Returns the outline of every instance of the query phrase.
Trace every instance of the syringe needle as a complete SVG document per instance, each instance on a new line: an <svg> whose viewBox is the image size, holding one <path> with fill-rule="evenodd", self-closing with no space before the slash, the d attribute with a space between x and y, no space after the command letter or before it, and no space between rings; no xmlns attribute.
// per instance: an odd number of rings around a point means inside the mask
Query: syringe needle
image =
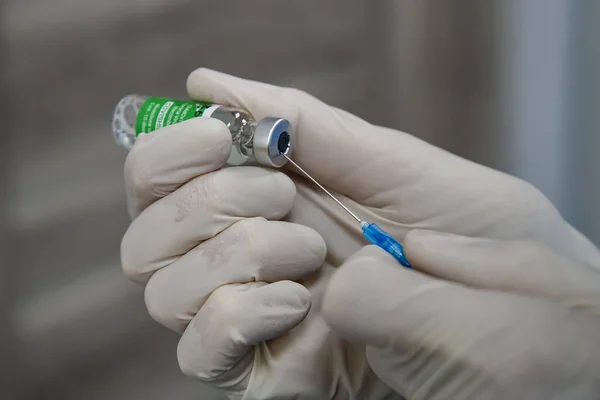
<svg viewBox="0 0 600 400"><path fill-rule="evenodd" d="M309 174L295 162L285 154L279 153L284 157L316 185L321 189L356 220L360 223L361 229L365 238L370 242L378 246L390 254L402 265L407 268L412 268L404 253L403 246L388 233L374 223L363 221L359 218L314 178Z"/></svg>
<svg viewBox="0 0 600 400"><path fill-rule="evenodd" d="M357 222L362 223L361 219L359 218L349 209L342 203L332 194L314 178L309 174L295 162L285 154L279 153L284 157L293 165L299 170L308 178L321 189L339 205L354 218Z"/></svg>

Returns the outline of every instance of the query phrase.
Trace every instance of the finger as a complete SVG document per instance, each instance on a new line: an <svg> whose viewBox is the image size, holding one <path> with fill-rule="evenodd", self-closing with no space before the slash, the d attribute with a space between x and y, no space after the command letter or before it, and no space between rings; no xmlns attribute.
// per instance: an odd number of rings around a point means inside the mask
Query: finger
<svg viewBox="0 0 600 400"><path fill-rule="evenodd" d="M188 79L187 88L191 98L245 108L257 119L267 116L277 116L289 119L296 131L294 159L319 181L342 193L360 200L401 184L413 185L413 174L432 167L443 168L444 163L453 161L457 158L411 136L400 132L376 127L353 115L329 106L301 91L242 79L206 69L200 69L193 72ZM357 186L357 176L371 178L361 180ZM394 168L395 174L388 174L390 168ZM376 179L384 173L387 179ZM407 157L398 157L400 151Z"/></svg>
<svg viewBox="0 0 600 400"><path fill-rule="evenodd" d="M284 174L274 170L252 167L237 167L223 169L195 178L168 196L154 203L133 221L123 238L121 246L121 256L122 266L126 275L136 282L144 283L153 272L169 264L203 241L213 237L234 223L244 218L255 217L263 217L267 219L279 219L286 215L292 207L296 193L294 183Z"/></svg>
<svg viewBox="0 0 600 400"><path fill-rule="evenodd" d="M345 338L351 341L384 347L389 339L389 333L393 331L392 327L399 323L399 318L404 324L408 315L414 320L412 325L420 325L419 314L411 308L417 298L422 302L418 307L422 310L432 306L432 299L427 297L429 293L435 293L440 290L449 292L456 291L456 287L450 283L434 279L415 271L404 270L393 257L375 246L366 246L351 257L342 265L329 282L323 301L323 314L328 324ZM382 309L389 305L389 310Z"/></svg>
<svg viewBox="0 0 600 400"><path fill-rule="evenodd" d="M438 340L437 336L440 332L449 333L443 339L450 348L454 340L461 341L461 335L466 335L485 319L504 309L505 305L513 305L521 299L519 296L493 292L485 292L454 283L433 278L416 271L402 268L394 258L376 246L366 246L345 262L335 274L328 285L323 302L323 312L327 322L347 339L372 345L376 347L397 346L431 340ZM391 334L399 338L400 342L391 344ZM493 321L488 327L495 327Z"/></svg>
<svg viewBox="0 0 600 400"><path fill-rule="evenodd" d="M257 283L223 286L213 292L206 303L194 318L180 339L177 351L180 368L186 374L227 390L244 390L251 372L254 355L251 347L257 343L278 337L299 324L308 313L311 305L311 298L308 290L301 285L290 281L282 281L271 284Z"/></svg>
<svg viewBox="0 0 600 400"><path fill-rule="evenodd" d="M269 221L259 218L252 218L239 221L215 237L201 244L167 267L156 272L147 283L145 291L146 305L151 316L161 324L178 332L182 332L196 313L203 305L207 297L217 288L230 283L265 282L274 282L282 280L297 280L317 270L323 263L326 253L325 243L321 236L310 228L300 225L277 221Z"/></svg>
<svg viewBox="0 0 600 400"><path fill-rule="evenodd" d="M226 161L230 153L231 145L231 136L226 126L219 120L208 118L197 118L166 127L150 134L140 135L132 149L129 153L125 165L125 181L129 213L132 218L136 217L147 207L155 201L169 194L186 182L195 177L220 168Z"/></svg>
<svg viewBox="0 0 600 400"><path fill-rule="evenodd" d="M600 310L600 273L596 270L565 258L546 246L539 243L522 241L504 241L467 237L430 231L416 231L410 231L405 240L405 250L415 268L428 274L441 278L480 288L513 292L543 297L559 301L569 306Z"/></svg>
<svg viewBox="0 0 600 400"><path fill-rule="evenodd" d="M599 340L594 339L597 321L582 313L575 313L549 302L514 294L480 290L426 276L418 272L404 269L389 255L376 247L368 246L354 255L338 270L329 283L323 301L323 314L328 324L343 338L369 346L368 359L378 376L400 393L409 398L415 397L415 393L424 398L453 398L453 394L445 391L458 388L481 389L483 385L492 391L503 383L492 379L503 376L518 386L539 375L541 366L555 365L556 361L569 357L573 344L572 337L586 337L579 351L590 352ZM553 332L552 340L543 340L547 332ZM486 398L483 396L473 395L467 398ZM562 350L553 351L556 345Z"/></svg>

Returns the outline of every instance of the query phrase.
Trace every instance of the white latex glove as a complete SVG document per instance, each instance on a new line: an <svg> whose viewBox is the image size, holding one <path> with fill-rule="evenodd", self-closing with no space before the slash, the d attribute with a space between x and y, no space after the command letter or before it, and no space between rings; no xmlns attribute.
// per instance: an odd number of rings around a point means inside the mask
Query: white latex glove
<svg viewBox="0 0 600 400"><path fill-rule="evenodd" d="M327 197L294 173L289 173L296 186L280 172L252 167L221 168L230 150L230 135L220 122L201 118L170 127L139 138L126 163L126 178L130 212L135 219L124 238L122 248L123 268L131 278L146 285L146 301L151 315L166 326L183 333L178 350L179 363L184 372L225 390L231 398L264 399L295 398L318 399L378 399L398 396L374 374L367 361L364 344L345 341L325 323L321 310L323 293L334 269L365 244L357 224ZM287 118L295 125L297 140L293 158L366 220L377 223L401 240L411 228L424 228L486 238L535 240L551 247L563 256L582 263L598 263L597 249L564 222L549 202L529 184L459 158L401 132L374 126L345 112L326 105L303 92L242 80L212 71L198 69L187 81L190 97L245 108L257 118L276 116ZM284 217L289 223L260 220L253 216L272 220Z"/></svg>
<svg viewBox="0 0 600 400"><path fill-rule="evenodd" d="M351 341L366 344L369 363L379 377L404 396L415 399L600 399L600 271L565 258L543 244L523 241L500 241L424 231L412 231L406 236L405 249L414 266L428 275L399 268L394 258L372 246L366 247L350 258L332 278L324 300L325 318L339 334Z"/></svg>

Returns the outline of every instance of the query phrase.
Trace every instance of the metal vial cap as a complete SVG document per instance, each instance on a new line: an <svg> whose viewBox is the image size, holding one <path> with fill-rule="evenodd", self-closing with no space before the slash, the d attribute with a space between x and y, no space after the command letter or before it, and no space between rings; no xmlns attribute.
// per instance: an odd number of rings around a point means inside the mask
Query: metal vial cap
<svg viewBox="0 0 600 400"><path fill-rule="evenodd" d="M294 137L292 125L286 119L270 117L265 117L259 121L256 127L254 135L253 148L254 155L258 163L265 166L276 167L281 167L288 161L280 153L291 156L293 148Z"/></svg>

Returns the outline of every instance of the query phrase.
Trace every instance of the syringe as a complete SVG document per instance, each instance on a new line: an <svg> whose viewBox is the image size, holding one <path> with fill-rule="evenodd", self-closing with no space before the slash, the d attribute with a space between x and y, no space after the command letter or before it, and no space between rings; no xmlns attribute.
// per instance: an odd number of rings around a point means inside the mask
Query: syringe
<svg viewBox="0 0 600 400"><path fill-rule="evenodd" d="M411 269L412 267L406 258L404 253L403 246L388 233L374 223L363 221L358 217L314 178L309 174L295 162L285 154L281 153L285 158L330 197L360 224L364 237L371 243L378 246L390 254L404 267Z"/></svg>

